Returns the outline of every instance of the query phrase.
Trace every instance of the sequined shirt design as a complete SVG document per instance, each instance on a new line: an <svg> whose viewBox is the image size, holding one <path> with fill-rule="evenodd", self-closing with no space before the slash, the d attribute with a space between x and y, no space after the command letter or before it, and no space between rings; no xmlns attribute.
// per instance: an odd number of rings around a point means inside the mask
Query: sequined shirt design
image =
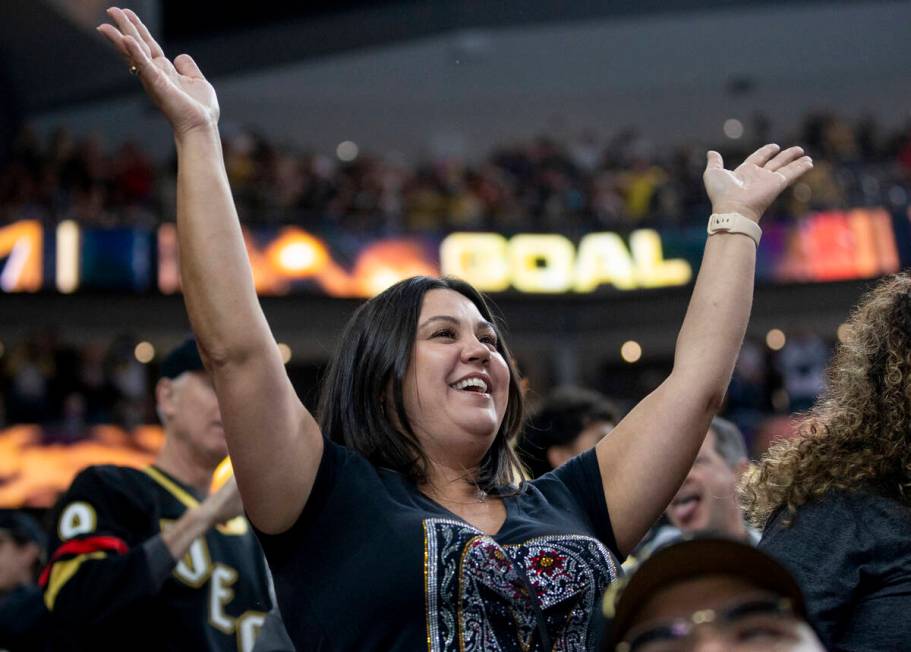
<svg viewBox="0 0 911 652"><path fill-rule="evenodd" d="M580 535L540 536L518 544L501 545L490 536L462 522L453 519L433 518L424 520L425 585L428 652L539 652L544 650L541 628L545 627L555 652L578 652L594 650L597 642L590 624L599 596L617 576L617 567L613 557L602 543L593 537Z"/></svg>

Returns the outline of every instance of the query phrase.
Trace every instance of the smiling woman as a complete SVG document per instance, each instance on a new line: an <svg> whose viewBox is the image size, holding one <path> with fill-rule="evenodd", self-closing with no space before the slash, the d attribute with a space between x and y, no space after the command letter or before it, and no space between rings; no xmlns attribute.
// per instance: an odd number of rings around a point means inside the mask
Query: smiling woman
<svg viewBox="0 0 911 652"><path fill-rule="evenodd" d="M416 277L393 286L354 313L342 337L338 352L326 376L319 411L323 435L360 452L376 466L394 469L417 483L432 485L430 472L440 460L448 460L455 449L466 448L466 459L458 460L457 473L462 476L469 469L477 469L471 480L485 493L502 488L521 476L519 461L508 444L521 425L523 416L522 397L510 355L493 322L493 316L480 293L460 280ZM479 379L487 390L474 396L456 384ZM470 434L463 443L448 433ZM436 432L447 433L443 439L435 439Z"/></svg>
<svg viewBox="0 0 911 652"><path fill-rule="evenodd" d="M217 125L219 108L214 90L187 54L170 61L134 12L110 9L111 24L98 28L127 61L173 128L178 156L177 219L184 297L189 316L213 379L243 503L266 551L289 634L298 649L494 652L498 650L595 650L601 636L596 606L605 587L617 577L617 558L632 548L666 506L688 471L729 380L750 310L760 215L788 184L813 167L801 149L765 145L730 172L717 152L709 152L704 181L715 211L701 269L681 332L673 374L594 448L534 481L518 482L518 464L507 443L522 422L522 397L504 339L482 297L465 282L419 277L403 281L364 304L353 316L325 382L318 423L297 398L257 299L224 165Z"/></svg>

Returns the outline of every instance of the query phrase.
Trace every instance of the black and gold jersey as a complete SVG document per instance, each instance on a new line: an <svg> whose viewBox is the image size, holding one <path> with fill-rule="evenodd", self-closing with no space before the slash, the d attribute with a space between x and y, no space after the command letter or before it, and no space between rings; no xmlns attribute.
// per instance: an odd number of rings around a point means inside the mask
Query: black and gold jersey
<svg viewBox="0 0 911 652"><path fill-rule="evenodd" d="M55 522L50 561L41 578L45 602L53 617L55 650L221 650L234 652L251 650L263 618L271 606L265 561L248 523L242 516L211 529L194 541L182 559L173 562L159 535L162 529L201 502L193 490L153 465L143 470L116 466L92 466L80 473L55 509Z"/></svg>

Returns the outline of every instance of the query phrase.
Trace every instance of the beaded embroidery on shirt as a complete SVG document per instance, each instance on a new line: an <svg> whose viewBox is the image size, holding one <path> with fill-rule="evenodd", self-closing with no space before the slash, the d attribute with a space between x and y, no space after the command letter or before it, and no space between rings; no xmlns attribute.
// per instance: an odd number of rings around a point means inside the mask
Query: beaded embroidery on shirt
<svg viewBox="0 0 911 652"><path fill-rule="evenodd" d="M591 537L579 535L559 535L538 537L516 545L500 545L490 536L460 521L448 519L426 519L423 524L425 537L425 590L429 652L542 652L536 613L541 610L556 652L580 652L593 650L596 644L589 627L591 618L598 613L597 603L604 590L617 576L617 568L612 556L601 542Z"/></svg>

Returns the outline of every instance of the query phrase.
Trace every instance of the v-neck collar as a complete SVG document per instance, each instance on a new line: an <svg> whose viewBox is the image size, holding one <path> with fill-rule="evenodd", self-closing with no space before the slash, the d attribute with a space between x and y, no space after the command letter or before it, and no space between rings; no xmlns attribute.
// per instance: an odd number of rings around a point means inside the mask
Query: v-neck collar
<svg viewBox="0 0 911 652"><path fill-rule="evenodd" d="M417 493L419 497L447 516L462 523L491 537L495 540L503 533L507 530L507 526L513 513L513 507L512 496L497 496L502 502L506 513L505 517L498 530L494 533L485 531L466 520L465 518L457 514L423 492L415 486L414 489Z"/></svg>

